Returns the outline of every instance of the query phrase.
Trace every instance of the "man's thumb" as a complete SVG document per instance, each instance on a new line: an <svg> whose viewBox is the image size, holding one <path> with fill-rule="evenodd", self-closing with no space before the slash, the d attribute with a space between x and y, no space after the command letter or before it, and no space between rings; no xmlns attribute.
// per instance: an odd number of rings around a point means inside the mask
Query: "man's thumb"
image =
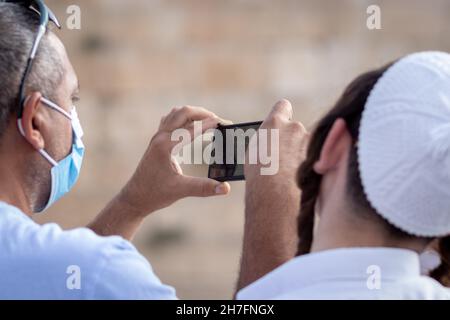
<svg viewBox="0 0 450 320"><path fill-rule="evenodd" d="M292 120L293 114L293 110L290 101L286 100L287 99L282 99L276 103L269 115L269 118L272 117L278 116L282 118L287 121Z"/></svg>
<svg viewBox="0 0 450 320"><path fill-rule="evenodd" d="M206 197L218 195L225 195L229 193L230 189L230 185L225 182L221 183L212 179L205 178L189 177L185 177L185 196L190 197L188 196L199 197Z"/></svg>

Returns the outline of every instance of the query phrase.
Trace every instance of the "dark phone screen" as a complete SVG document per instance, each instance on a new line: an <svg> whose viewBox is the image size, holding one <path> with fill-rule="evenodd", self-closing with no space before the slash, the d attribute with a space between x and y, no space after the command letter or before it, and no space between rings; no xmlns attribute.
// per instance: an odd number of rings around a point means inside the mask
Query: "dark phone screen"
<svg viewBox="0 0 450 320"><path fill-rule="evenodd" d="M244 169L245 153L248 147L249 142L254 133L258 130L262 123L263 122L254 122L248 123L224 126L219 126L214 137L211 158L212 156L212 162L209 168L208 177L220 181L228 181L245 180L244 173ZM219 133L222 137L217 137Z"/></svg>

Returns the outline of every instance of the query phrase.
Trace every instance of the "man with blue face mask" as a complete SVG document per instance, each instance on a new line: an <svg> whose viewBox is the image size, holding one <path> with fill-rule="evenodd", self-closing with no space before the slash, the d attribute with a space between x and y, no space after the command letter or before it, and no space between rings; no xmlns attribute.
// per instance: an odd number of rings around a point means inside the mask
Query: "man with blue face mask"
<svg viewBox="0 0 450 320"><path fill-rule="evenodd" d="M64 231L57 224L37 225L30 217L35 213L42 212L71 190L78 178L84 154L83 133L74 105L78 98L78 81L61 41L50 31L46 30L48 21L58 22L41 1L17 1L10 3L0 3L0 101L0 299L176 299L175 290L161 283L144 257L140 255L130 241L146 216L183 198L192 196L203 197L228 194L230 185L208 179L185 176L172 160L171 151L176 143L171 141L171 133L178 128L190 128L193 121L202 121L203 131L216 127L221 120L214 114L202 108L187 106L173 109L162 121L135 173L119 193L86 228ZM28 9L31 4L40 14Z"/></svg>
<svg viewBox="0 0 450 320"><path fill-rule="evenodd" d="M83 135L83 132L78 117L75 106L72 109L70 114L54 103L49 100L42 97L40 102L59 113L63 116L70 120L73 132L72 152L65 158L59 162L54 159L43 149L38 150L41 155L52 165L51 174L51 188L49 198L44 208L36 210L39 212L44 211L53 204L65 194L70 191L75 184L78 178L80 172L84 154L84 145L81 139ZM20 133L25 137L26 136L22 125L22 120L19 118L17 122Z"/></svg>

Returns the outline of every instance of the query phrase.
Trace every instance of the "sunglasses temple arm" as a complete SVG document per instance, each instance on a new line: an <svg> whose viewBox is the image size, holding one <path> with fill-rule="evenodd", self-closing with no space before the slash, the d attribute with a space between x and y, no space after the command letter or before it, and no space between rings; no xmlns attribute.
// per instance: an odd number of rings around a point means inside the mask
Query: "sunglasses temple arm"
<svg viewBox="0 0 450 320"><path fill-rule="evenodd" d="M36 5L38 6L41 17L40 22L41 25L47 26L49 20L53 22L60 30L61 26L58 20L55 15L45 4L43 0L35 0Z"/></svg>
<svg viewBox="0 0 450 320"><path fill-rule="evenodd" d="M33 44L32 50L30 55L30 59L34 59L36 55L37 50L42 39L46 31L46 27L42 25L40 25L39 28L37 35Z"/></svg>
<svg viewBox="0 0 450 320"><path fill-rule="evenodd" d="M53 22L60 30L61 28L61 26L58 20L52 11L48 8L47 8L48 10L49 20Z"/></svg>

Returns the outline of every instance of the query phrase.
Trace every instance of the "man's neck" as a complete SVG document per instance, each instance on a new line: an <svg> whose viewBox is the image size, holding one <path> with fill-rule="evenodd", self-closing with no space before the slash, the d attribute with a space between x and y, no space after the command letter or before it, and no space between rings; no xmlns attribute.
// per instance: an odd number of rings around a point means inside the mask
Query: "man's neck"
<svg viewBox="0 0 450 320"><path fill-rule="evenodd" d="M0 200L10 205L14 206L18 208L30 217L32 213L29 204L30 202L26 194L21 176L18 172L17 167L16 168L17 163L12 162L11 159L0 158L0 162L2 165L0 168Z"/></svg>

